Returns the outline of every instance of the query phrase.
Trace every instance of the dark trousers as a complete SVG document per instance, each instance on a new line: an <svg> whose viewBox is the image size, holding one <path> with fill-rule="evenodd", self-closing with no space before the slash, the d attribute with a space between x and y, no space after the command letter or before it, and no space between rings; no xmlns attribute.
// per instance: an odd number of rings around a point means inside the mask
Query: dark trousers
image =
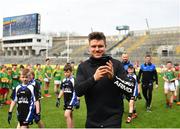
<svg viewBox="0 0 180 129"><path fill-rule="evenodd" d="M152 99L153 83L145 83L143 84L142 85L142 92L144 97L146 101L146 107L150 107Z"/></svg>

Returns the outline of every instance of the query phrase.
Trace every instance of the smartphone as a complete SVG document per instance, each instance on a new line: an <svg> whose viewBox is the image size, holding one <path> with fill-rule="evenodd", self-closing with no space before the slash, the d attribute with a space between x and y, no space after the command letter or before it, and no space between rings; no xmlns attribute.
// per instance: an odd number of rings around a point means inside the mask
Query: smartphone
<svg viewBox="0 0 180 129"><path fill-rule="evenodd" d="M108 61L112 59L111 58L110 56L105 56L101 57L101 60L100 65L102 66L106 65L106 62L110 62Z"/></svg>

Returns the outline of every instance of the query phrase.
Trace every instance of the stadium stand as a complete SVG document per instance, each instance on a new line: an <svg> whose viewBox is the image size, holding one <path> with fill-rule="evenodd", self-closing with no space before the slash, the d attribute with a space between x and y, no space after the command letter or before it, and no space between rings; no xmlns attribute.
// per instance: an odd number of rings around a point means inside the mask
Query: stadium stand
<svg viewBox="0 0 180 129"><path fill-rule="evenodd" d="M123 52L127 52L130 56L130 60L133 62L137 62L141 63L144 62L144 58L145 54L151 54L153 58L153 62L158 65L164 64L167 60L170 60L176 63L180 62L180 27L167 27L165 28L160 28L150 29L147 33L147 30L134 31L130 31L128 35L123 35L122 37L115 35L117 36L107 36L107 53L111 55L115 58L119 60ZM23 63L21 64L32 63L34 64L39 63L44 63L44 58L48 57L52 58L52 63L58 63L63 64L68 60L66 59L67 53L67 47L68 41L69 43L69 51L70 51L69 55L70 59L69 61L73 61L77 64L82 61L89 57L88 52L88 41L87 36L77 36L75 37L69 37L69 41L67 37L52 37L52 48L48 49L48 54L46 50L45 52L44 50L44 54L42 54L34 56L27 57L29 56L11 58L13 57L7 57L3 56L3 52L1 48L0 50L0 54L1 64L4 63ZM16 58L16 62L12 61ZM3 45L1 44L0 44L1 47ZM2 42L1 39L0 42Z"/></svg>

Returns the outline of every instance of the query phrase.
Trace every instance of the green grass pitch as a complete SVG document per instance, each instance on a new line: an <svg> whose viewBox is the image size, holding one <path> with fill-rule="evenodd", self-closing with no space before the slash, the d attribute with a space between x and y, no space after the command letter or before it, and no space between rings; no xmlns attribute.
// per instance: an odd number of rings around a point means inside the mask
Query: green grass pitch
<svg viewBox="0 0 180 129"><path fill-rule="evenodd" d="M122 127L125 128L180 128L180 106L178 106L174 103L172 109L167 109L165 106L165 98L163 92L163 84L162 79L159 75L159 88L153 90L152 108L152 112L146 112L145 107L145 103L144 98L140 100L137 101L136 105L137 109L138 117L131 122L133 123L127 124L125 123L128 113L128 108L127 104L128 104L126 100L124 100L125 104L125 111L123 117ZM43 98L41 102L42 108L42 113L41 117L44 123L46 128L66 128L66 123L63 116L64 112L63 107L63 100L62 98L60 108L56 108L55 105L56 100L55 96L53 92L53 85L51 85L50 92L53 96L50 98ZM85 126L86 114L86 106L84 101L84 97L81 97L81 106L79 110L74 109L73 113L74 119L75 128L84 128ZM8 124L7 119L7 114L9 106L5 105L0 108L0 128L15 128L17 124L16 111L16 109L14 109L13 116L13 118L10 125ZM37 128L37 124L34 124L29 127L36 128Z"/></svg>

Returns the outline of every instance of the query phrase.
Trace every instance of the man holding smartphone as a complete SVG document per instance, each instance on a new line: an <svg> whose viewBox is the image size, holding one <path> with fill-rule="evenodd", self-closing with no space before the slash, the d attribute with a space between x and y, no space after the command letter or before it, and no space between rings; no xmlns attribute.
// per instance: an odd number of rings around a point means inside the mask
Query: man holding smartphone
<svg viewBox="0 0 180 129"><path fill-rule="evenodd" d="M93 32L88 35L89 44L90 58L87 60L81 63L78 67L76 79L75 90L78 97L85 96L85 100L87 108L87 113L86 128L94 128L92 127L99 128L101 127L106 128L120 128L121 126L122 117L124 108L123 103L123 98L122 96L124 92L120 87L121 87L121 85L117 86L116 86L114 81L117 75L120 78L124 78L126 77L126 73L121 62L112 58L113 57L105 56L106 48L106 39L105 35L101 32ZM116 80L116 84L118 85L119 84Z"/></svg>

